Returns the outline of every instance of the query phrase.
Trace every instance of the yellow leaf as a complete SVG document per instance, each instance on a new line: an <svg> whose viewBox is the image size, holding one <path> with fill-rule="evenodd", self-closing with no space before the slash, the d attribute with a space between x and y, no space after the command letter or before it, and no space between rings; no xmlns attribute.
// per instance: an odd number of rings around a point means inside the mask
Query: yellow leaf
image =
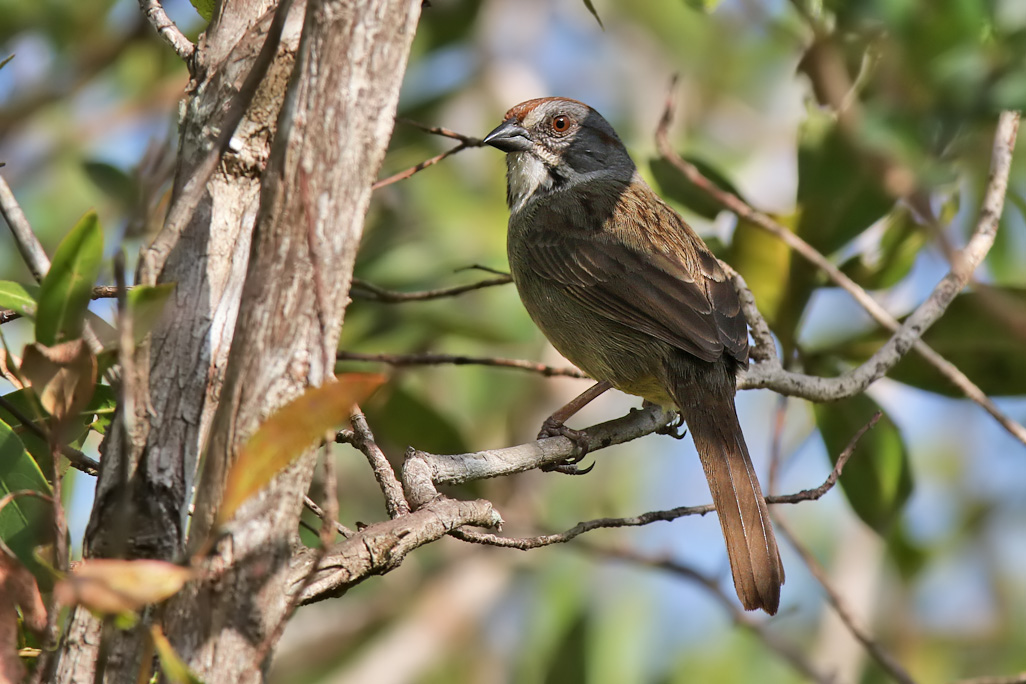
<svg viewBox="0 0 1026 684"><path fill-rule="evenodd" d="M153 643L159 657L161 668L167 680L173 684L194 684L200 681L188 668L178 655L162 631L159 625L153 623L150 627L150 632Z"/></svg>
<svg viewBox="0 0 1026 684"><path fill-rule="evenodd" d="M353 373L339 376L335 381L308 390L268 418L250 438L241 450L226 479L225 492L218 514L218 525L227 521L244 501L271 481L274 476L323 437L326 431L346 420L356 405L370 395L384 380L382 375Z"/></svg>

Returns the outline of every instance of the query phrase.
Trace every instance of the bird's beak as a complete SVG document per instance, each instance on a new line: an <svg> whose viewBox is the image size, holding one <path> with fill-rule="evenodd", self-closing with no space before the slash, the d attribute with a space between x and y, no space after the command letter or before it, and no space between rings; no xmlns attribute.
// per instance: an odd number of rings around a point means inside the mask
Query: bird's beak
<svg viewBox="0 0 1026 684"><path fill-rule="evenodd" d="M520 126L514 118L505 121L492 131L484 138L483 142L507 153L530 150L534 145L529 138L527 130Z"/></svg>

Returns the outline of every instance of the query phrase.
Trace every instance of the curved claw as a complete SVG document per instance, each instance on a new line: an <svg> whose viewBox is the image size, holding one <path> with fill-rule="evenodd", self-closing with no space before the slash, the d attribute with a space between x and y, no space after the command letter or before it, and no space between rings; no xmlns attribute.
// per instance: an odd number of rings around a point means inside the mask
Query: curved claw
<svg viewBox="0 0 1026 684"><path fill-rule="evenodd" d="M678 413L675 419L666 425L655 431L659 434L667 435L678 440L682 439L687 435L687 431L684 427L685 423L683 417Z"/></svg>
<svg viewBox="0 0 1026 684"><path fill-rule="evenodd" d="M574 453L561 463L543 467L544 471L553 471L573 475L582 475L591 471L594 464L582 470L575 465L582 461L589 451L589 439L584 431L572 429L551 417L543 423L536 439L543 439L551 437L562 436L570 440L574 446Z"/></svg>
<svg viewBox="0 0 1026 684"><path fill-rule="evenodd" d="M579 468L576 464L567 462L555 464L541 468L546 471L557 472L568 475L584 475L592 471L596 465L594 462L586 468Z"/></svg>

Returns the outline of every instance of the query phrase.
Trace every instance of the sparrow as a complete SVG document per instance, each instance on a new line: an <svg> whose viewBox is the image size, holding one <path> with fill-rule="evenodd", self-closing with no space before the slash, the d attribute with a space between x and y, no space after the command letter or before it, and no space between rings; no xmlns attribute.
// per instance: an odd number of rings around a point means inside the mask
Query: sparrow
<svg viewBox="0 0 1026 684"><path fill-rule="evenodd" d="M720 263L682 217L662 200L643 179L613 127L596 110L574 99L552 97L528 100L511 108L484 142L506 153L509 218L507 248L512 277L526 310L554 348L599 383L563 409L547 425L558 424L609 386L677 411L693 437L720 522L738 598L746 609L777 612L784 572L767 508L735 410L736 378L748 365L748 331L738 295Z"/></svg>

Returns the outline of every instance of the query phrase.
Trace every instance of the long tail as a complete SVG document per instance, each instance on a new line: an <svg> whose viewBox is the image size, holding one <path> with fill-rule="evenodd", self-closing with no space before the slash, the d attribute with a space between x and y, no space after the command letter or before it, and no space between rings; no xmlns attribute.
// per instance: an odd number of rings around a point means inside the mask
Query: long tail
<svg viewBox="0 0 1026 684"><path fill-rule="evenodd" d="M762 609L771 615L777 612L784 572L766 504L743 437L732 396L717 398L705 396L699 405L688 401L681 409L700 456L726 544L736 591L746 610Z"/></svg>

